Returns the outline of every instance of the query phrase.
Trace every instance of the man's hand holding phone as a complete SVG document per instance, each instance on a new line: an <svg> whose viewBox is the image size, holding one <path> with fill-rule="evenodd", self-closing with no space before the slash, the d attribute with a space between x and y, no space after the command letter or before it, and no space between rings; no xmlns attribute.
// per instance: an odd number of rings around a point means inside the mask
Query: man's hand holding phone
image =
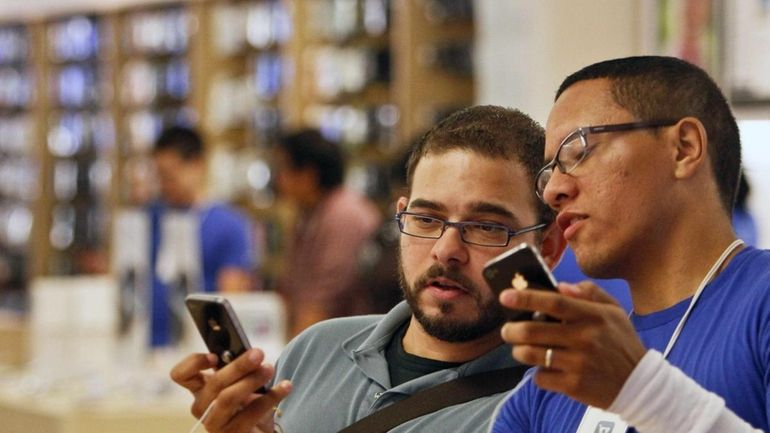
<svg viewBox="0 0 770 433"><path fill-rule="evenodd" d="M265 385L274 377L274 367L264 361L264 353L258 349L252 349L236 315L226 299L216 295L197 294L188 296L185 303L210 353L189 355L171 370L171 377L175 382L189 390L195 398L191 411L211 433L260 432L273 432L273 415L276 405L291 391L291 384L285 380L268 390Z"/></svg>
<svg viewBox="0 0 770 433"><path fill-rule="evenodd" d="M216 355L199 353L188 356L176 365L171 372L171 378L178 384L188 389L195 396L191 411L196 418L206 417L201 421L209 433L273 433L273 416L276 405L291 392L291 383L287 381L280 382L263 394L253 391L265 386L274 376L274 368L269 364L264 362L264 353L258 349L250 349L222 368L215 371L217 360Z"/></svg>
<svg viewBox="0 0 770 433"><path fill-rule="evenodd" d="M578 284L559 283L554 290L520 290L509 288L502 291L499 297L502 306L514 311L539 312L553 319L552 321L523 320L509 322L504 325L501 332L503 340L513 346L512 354L515 359L525 364L540 366L533 379L540 388L565 394L582 403L604 409L610 405L635 367L646 352L624 310L613 297L590 281L585 281Z"/></svg>

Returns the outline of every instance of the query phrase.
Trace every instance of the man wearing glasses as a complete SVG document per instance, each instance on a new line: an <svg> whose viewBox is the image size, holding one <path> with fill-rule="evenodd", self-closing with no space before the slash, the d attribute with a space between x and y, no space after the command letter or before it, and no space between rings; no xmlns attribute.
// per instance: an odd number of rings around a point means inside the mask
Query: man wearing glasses
<svg viewBox="0 0 770 433"><path fill-rule="evenodd" d="M504 310L482 277L483 264L521 241L539 246L546 261L553 267L566 246L559 230L552 225L553 214L530 189L542 161L544 133L541 127L519 111L487 106L464 109L446 118L425 135L414 148L407 165L408 197L399 198L394 223L400 228L400 275L405 301L385 315L333 319L310 328L288 344L275 368L262 364L263 354L256 348L217 372L205 372L216 364L211 355L193 354L174 367L171 377L194 394L193 413L199 417L208 411L204 424L210 432L249 432L334 433L381 409L423 390L451 380L518 364L510 356L511 347L502 343L500 329L504 322ZM484 432L504 392L454 405L408 421L390 430L394 432ZM266 395L254 393L263 383L273 387Z"/></svg>
<svg viewBox="0 0 770 433"><path fill-rule="evenodd" d="M501 407L491 430L495 433L579 432L598 433L645 432L770 432L768 393L770 382L770 252L747 247L733 233L730 217L740 172L740 141L737 125L723 94L705 72L683 61L665 57L634 57L601 62L587 67L567 78L561 85L547 123L545 165L536 177L535 192L558 213L556 219L586 275L627 279L634 304L630 317L600 288L590 283L559 284L559 293L503 291L500 301L510 308L540 311L560 320L547 323L522 322L505 324L502 333L518 361L538 366Z"/></svg>

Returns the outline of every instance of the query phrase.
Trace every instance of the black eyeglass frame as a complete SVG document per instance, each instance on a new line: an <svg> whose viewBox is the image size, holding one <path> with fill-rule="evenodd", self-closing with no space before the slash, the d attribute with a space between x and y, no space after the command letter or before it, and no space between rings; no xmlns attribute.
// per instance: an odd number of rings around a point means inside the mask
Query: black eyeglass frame
<svg viewBox="0 0 770 433"><path fill-rule="evenodd" d="M440 239L443 235L448 227L454 227L458 229L462 241L469 244L487 247L505 247L509 245L511 239L516 236L548 227L548 223L539 223L516 230L513 230L503 224L491 223L484 223L473 221L464 221L452 222L428 215L406 211L400 211L395 216L395 220L401 233L413 237L428 239ZM508 236L505 244L485 244L469 241L465 239L465 232L464 228L470 225L481 225L493 227L498 227L507 231ZM423 236L405 232L403 226L402 215L410 215L433 220L442 223L441 231L435 236Z"/></svg>
<svg viewBox="0 0 770 433"><path fill-rule="evenodd" d="M588 134L593 134L630 131L644 129L650 129L671 126L675 125L680 119L660 119L658 120L640 121L625 123L579 127L565 137L560 144L553 159L540 169L535 178L535 191L538 197L543 200L543 194L547 181L540 190L540 179L549 169L552 173L554 166L558 167L561 172L566 174L570 172L580 165L590 152L585 150L576 163L569 168L567 168L559 161L559 157L565 144L574 141L576 134L579 138L584 150L589 148L587 138Z"/></svg>

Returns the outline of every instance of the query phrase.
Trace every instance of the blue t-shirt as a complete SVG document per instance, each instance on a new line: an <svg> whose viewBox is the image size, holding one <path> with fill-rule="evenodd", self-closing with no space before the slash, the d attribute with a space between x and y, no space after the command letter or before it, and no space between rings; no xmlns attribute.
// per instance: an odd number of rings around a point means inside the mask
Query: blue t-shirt
<svg viewBox="0 0 770 433"><path fill-rule="evenodd" d="M702 386L724 398L728 408L755 428L770 432L770 408L768 394L770 386L770 251L747 247L736 255L725 270L706 287L690 315L678 340L667 359ZM563 395L542 390L529 380L502 405L493 426L492 433L538 433L555 432L572 433L576 431L587 407ZM663 352L676 326L688 307L690 298L665 310L644 316L632 316L632 321L645 346Z"/></svg>
<svg viewBox="0 0 770 433"><path fill-rule="evenodd" d="M207 292L215 292L218 272L225 268L235 267L248 271L252 265L252 255L250 225L246 217L234 209L224 204L216 203L200 209L191 210L199 215L200 240L202 264L203 290ZM160 280L155 272L161 238L161 220L166 208L162 203L156 202L149 207L151 230L151 271L152 275L151 320L151 346L162 346L174 343L174 334L180 331L178 320L173 315L185 314L182 302L183 298L191 288L187 287L169 287Z"/></svg>

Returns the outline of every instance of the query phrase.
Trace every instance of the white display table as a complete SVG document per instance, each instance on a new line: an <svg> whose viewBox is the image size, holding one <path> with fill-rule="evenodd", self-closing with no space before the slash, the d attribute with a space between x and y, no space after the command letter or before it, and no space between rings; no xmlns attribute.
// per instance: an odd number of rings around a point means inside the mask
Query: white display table
<svg viewBox="0 0 770 433"><path fill-rule="evenodd" d="M0 392L0 433L163 433L188 432L196 421L189 411L189 405L179 400L174 402L149 404L135 401L117 401L101 402L88 406L82 403L75 403L64 398L17 397Z"/></svg>

